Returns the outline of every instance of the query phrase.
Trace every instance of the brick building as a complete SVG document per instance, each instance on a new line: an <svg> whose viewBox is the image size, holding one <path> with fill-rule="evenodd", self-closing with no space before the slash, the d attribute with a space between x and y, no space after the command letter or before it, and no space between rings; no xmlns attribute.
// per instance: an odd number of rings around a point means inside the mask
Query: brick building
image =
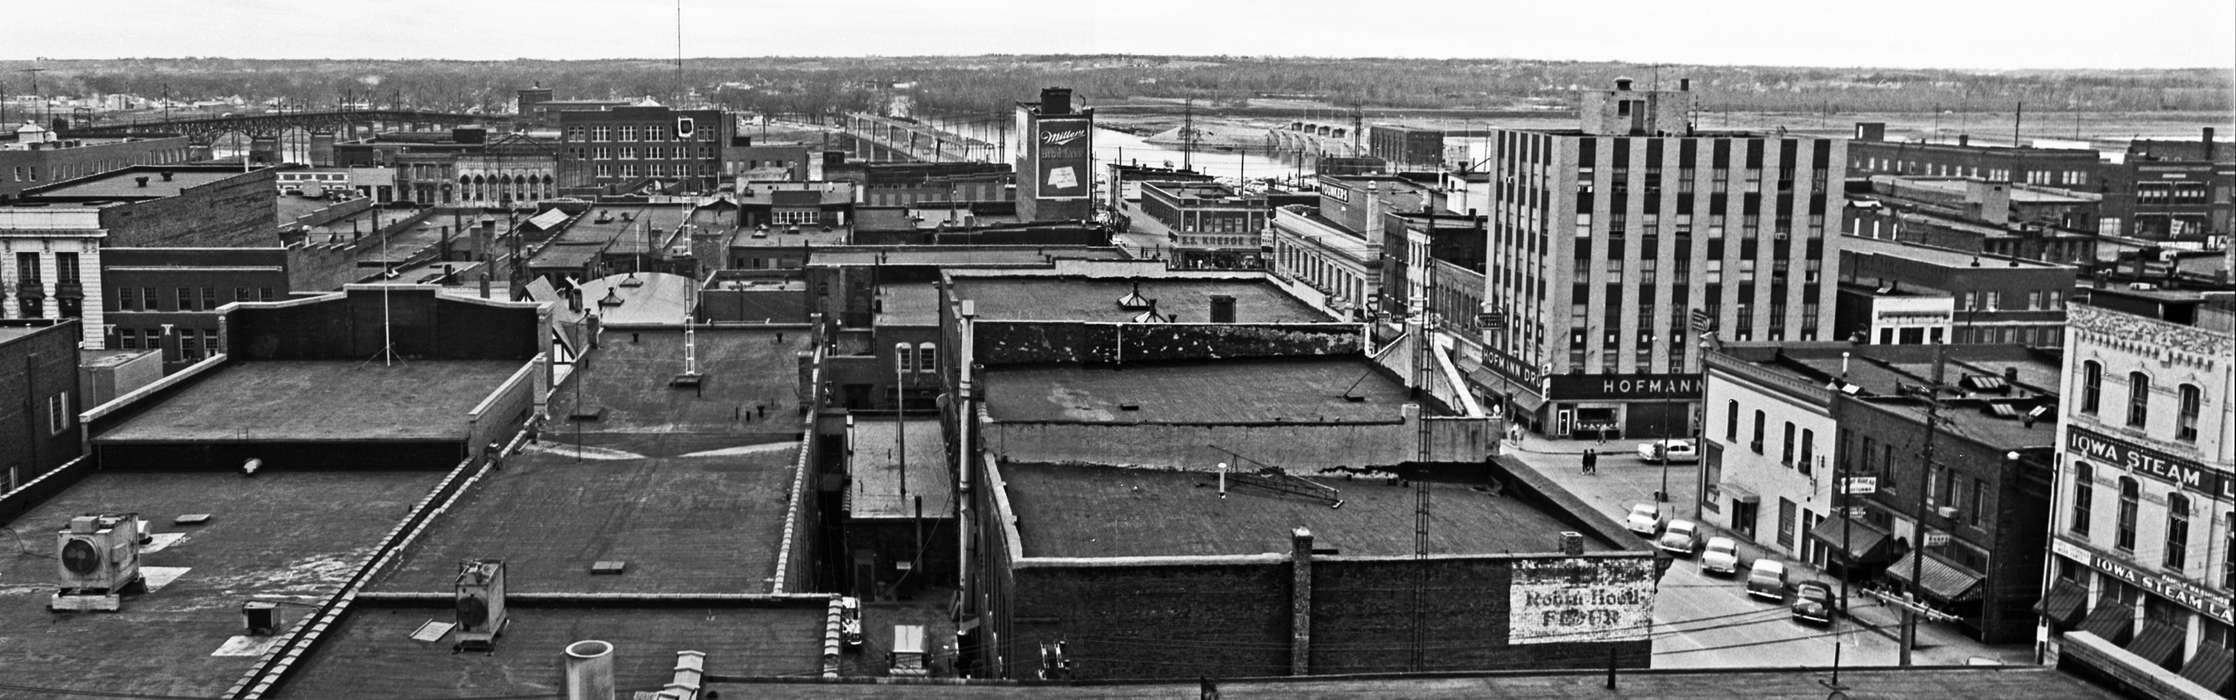
<svg viewBox="0 0 2236 700"><path fill-rule="evenodd" d="M193 159L187 137L64 139L36 125L26 124L13 131L14 140L0 142L0 201L9 200L26 189L137 165L157 165L183 163Z"/></svg>
<svg viewBox="0 0 2236 700"><path fill-rule="evenodd" d="M734 126L719 109L679 109L648 103L593 110L568 110L557 113L567 167L580 169L573 176L607 193L635 192L649 186L655 189L705 193L715 190L724 173L723 150L734 134Z"/></svg>
<svg viewBox="0 0 2236 700"><path fill-rule="evenodd" d="M2055 665L2146 698L2226 697L2235 689L2236 607L2236 465L2228 362L2236 353L2236 312L2227 293L2091 290L2089 301L2072 306L2064 376L2066 395L2053 467L2055 478L2049 579L2043 589L2039 641Z"/></svg>
<svg viewBox="0 0 2236 700"><path fill-rule="evenodd" d="M1271 220L1272 256L1266 267L1275 274L1315 290L1326 309L1362 321L1384 311L1384 247L1389 241L1390 212L1419 212L1433 200L1430 185L1394 175L1320 175L1317 206L1289 205L1277 207Z"/></svg>
<svg viewBox="0 0 2236 700"><path fill-rule="evenodd" d="M1849 204L1842 211L1841 230L1854 235L1904 241L1994 255L2082 265L2109 258L2121 246L2098 231L2101 196L2030 185L2003 183L1977 179L1874 176L1866 183L1851 183Z"/></svg>
<svg viewBox="0 0 2236 700"><path fill-rule="evenodd" d="M1839 263L1839 242L1826 223L1842 209L1846 140L1795 135L1699 131L1690 121L1696 97L1686 79L1677 90L1633 90L1629 79L1619 79L1613 89L1583 92L1580 130L1495 130L1486 302L1506 318L1503 331L1484 335L1485 362L1502 381L1488 387L1523 423L1550 435L1633 435L1685 425L1698 398L1700 362L1696 347L1708 336L1727 341L1806 341L1830 338L1833 292L1822 271Z"/></svg>
<svg viewBox="0 0 2236 700"><path fill-rule="evenodd" d="M1073 109L1070 88L1045 88L1037 102L1018 104L1015 111L1015 131L1011 134L1008 151L1015 160L1017 213L1025 221L1084 220L1091 218L1093 181L1093 143L1094 115L1092 109Z"/></svg>
<svg viewBox="0 0 2236 700"><path fill-rule="evenodd" d="M1015 200L1009 190L1013 180L1011 165L998 163L887 163L850 162L824 167L825 176L830 180L852 183L860 194L859 203L869 206L908 206L956 203L966 206L979 203L1011 203Z"/></svg>
<svg viewBox="0 0 2236 700"><path fill-rule="evenodd" d="M2214 141L2214 128L2206 127L2198 141L2138 140L2131 143L2121 164L2107 166L2103 191L2105 230L2142 239L2222 246L2232 231L2232 197L2236 197L2236 149Z"/></svg>
<svg viewBox="0 0 2236 700"><path fill-rule="evenodd" d="M1967 252L1920 244L1842 235L1839 283L1856 286L1849 294L1869 294L1844 301L1845 315L1835 315L1833 338L1876 344L1899 343L2017 344L2054 347L2064 342L2065 300L2072 291L2079 271L2074 266ZM1950 299L1946 321L1936 318L1932 308L1885 309L1904 318L1894 323L1882 323L1869 309L1896 305L1885 299ZM1880 300L1874 304L1858 303L1866 298Z"/></svg>
<svg viewBox="0 0 2236 700"><path fill-rule="evenodd" d="M1441 130L1398 126L1375 125L1367 131L1368 155L1388 161L1392 167L1400 169L1441 170L1444 163L1445 143L1445 132Z"/></svg>
<svg viewBox="0 0 2236 700"><path fill-rule="evenodd" d="M394 133L335 145L335 160L343 167L389 167L395 169L396 201L424 204L450 204L494 208L509 202L519 205L559 197L561 192L582 189L590 184L579 169L563 163L570 153L557 142L523 134L490 135L486 127L459 127L443 133Z"/></svg>
<svg viewBox="0 0 2236 700"><path fill-rule="evenodd" d="M1885 175L1970 178L2003 183L2020 183L2092 191L2102 182L2104 165L2098 152L2088 149L2041 148L1972 144L1969 135L1960 135L1955 143L1887 140L1884 122L1858 122L1847 152L1847 172L1852 176Z"/></svg>
<svg viewBox="0 0 2236 700"><path fill-rule="evenodd" d="M0 401L0 493L6 493L80 456L82 427L76 418L86 405L86 398L77 391L80 360L78 322L69 320L0 322L0 396L9 397Z"/></svg>
<svg viewBox="0 0 2236 700"><path fill-rule="evenodd" d="M1263 196L1241 193L1218 183L1175 181L1155 181L1140 183L1141 198L1138 211L1157 222L1172 235L1171 261L1180 268L1253 269L1259 267L1262 232L1267 228L1270 211Z"/></svg>

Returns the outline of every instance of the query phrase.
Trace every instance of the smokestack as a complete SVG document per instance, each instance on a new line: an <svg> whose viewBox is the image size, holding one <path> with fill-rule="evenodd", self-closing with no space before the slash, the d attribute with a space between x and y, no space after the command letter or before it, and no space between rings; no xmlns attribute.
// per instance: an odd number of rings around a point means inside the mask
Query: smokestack
<svg viewBox="0 0 2236 700"><path fill-rule="evenodd" d="M1292 610L1291 675L1306 675L1310 673L1310 664L1313 577L1312 573L1313 535L1307 528L1299 527L1292 531Z"/></svg>
<svg viewBox="0 0 2236 700"><path fill-rule="evenodd" d="M594 640L583 640L568 645L565 649L565 690L567 700L614 700L615 696L613 673L613 644L604 641Z"/></svg>

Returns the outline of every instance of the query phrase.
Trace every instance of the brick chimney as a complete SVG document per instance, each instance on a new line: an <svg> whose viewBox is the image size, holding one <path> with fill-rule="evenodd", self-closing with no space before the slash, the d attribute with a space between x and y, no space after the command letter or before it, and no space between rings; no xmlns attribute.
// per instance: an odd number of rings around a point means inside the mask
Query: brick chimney
<svg viewBox="0 0 2236 700"><path fill-rule="evenodd" d="M1312 580L1313 536L1307 528L1299 527L1292 532L1292 613L1291 674L1301 676L1310 674L1310 646L1312 607Z"/></svg>

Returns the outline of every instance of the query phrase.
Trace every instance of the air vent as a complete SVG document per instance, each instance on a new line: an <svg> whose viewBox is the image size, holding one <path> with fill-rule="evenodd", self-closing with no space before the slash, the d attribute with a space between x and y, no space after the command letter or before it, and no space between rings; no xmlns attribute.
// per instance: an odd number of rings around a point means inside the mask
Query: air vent
<svg viewBox="0 0 2236 700"><path fill-rule="evenodd" d="M1141 407L1138 403L1120 403L1119 407L1121 411L1139 411Z"/></svg>

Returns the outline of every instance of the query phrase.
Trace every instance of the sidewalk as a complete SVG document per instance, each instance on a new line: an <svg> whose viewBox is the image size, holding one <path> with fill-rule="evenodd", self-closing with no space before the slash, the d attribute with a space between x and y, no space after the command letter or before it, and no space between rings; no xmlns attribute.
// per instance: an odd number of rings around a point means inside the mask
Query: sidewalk
<svg viewBox="0 0 2236 700"><path fill-rule="evenodd" d="M1653 493L1662 487L1664 465L1647 463L1637 457L1635 449L1643 440L1556 440L1528 434L1519 442L1502 442L1506 453L1515 456L1618 523L1633 503L1652 503ZM1787 563L1790 581L1819 580L1830 583L1838 596L1839 579L1807 563L1791 558L1699 518L1697 501L1701 464L1666 465L1670 517L1694 520L1701 527L1704 537L1728 536L1737 543L1742 571L1757 559L1766 557ZM1979 657L2010 665L2034 664L2032 646L1997 647L1981 644L1943 623L1920 623L1913 657L1916 664L1964 665ZM1860 592L1861 584L1850 584L1849 618L1860 627L1899 642L1901 610ZM1600 451L1596 474L1583 474L1579 456L1588 448Z"/></svg>

